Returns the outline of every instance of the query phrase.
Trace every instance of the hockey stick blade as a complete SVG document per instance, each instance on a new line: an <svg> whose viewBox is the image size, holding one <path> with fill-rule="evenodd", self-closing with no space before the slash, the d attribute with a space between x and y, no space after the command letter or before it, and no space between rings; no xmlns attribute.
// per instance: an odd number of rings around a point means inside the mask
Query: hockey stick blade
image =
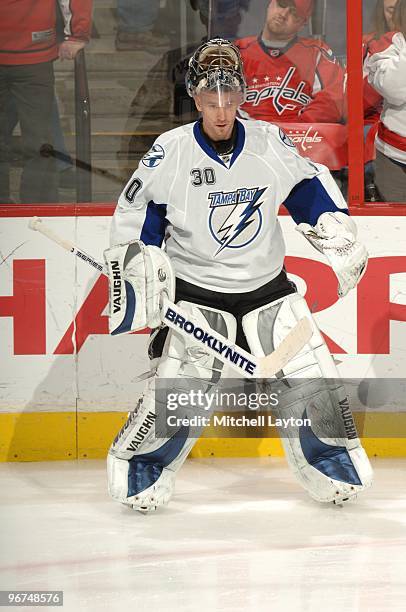
<svg viewBox="0 0 406 612"><path fill-rule="evenodd" d="M270 378L285 367L310 340L313 332L310 321L307 317L303 317L288 334L274 351L265 357L261 358L259 364L259 370L257 376L261 378Z"/></svg>
<svg viewBox="0 0 406 612"><path fill-rule="evenodd" d="M245 377L256 378L269 378L273 376L285 366L304 346L310 339L312 335L311 323L307 317L301 319L272 353L264 357L257 357L241 348L213 329L208 324L204 325L182 308L172 302L165 296L162 303L161 312L162 322L193 342ZM77 247L73 244L57 235L37 217L32 217L28 225L31 230L38 231L57 244L100 272L106 274L105 267L91 256Z"/></svg>

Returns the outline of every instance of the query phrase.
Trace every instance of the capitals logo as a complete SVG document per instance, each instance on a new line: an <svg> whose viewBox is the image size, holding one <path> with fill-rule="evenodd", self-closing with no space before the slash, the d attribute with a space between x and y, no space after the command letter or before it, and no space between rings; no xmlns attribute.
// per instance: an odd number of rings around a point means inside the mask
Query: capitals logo
<svg viewBox="0 0 406 612"><path fill-rule="evenodd" d="M143 156L142 161L143 165L149 168L153 168L159 165L165 156L165 152L162 146L158 144L154 144L148 152Z"/></svg>
<svg viewBox="0 0 406 612"><path fill-rule="evenodd" d="M306 107L313 99L303 91L306 86L306 82L302 81L295 83L295 87L292 86L293 78L297 68L293 67L289 68L284 77L277 77L275 81L271 83L269 77L265 77L266 84L259 87L249 85L246 97L246 103L257 107L263 100L272 99L273 105L278 115L282 115L286 111L295 111L298 106ZM257 83L258 79L253 79L252 83Z"/></svg>
<svg viewBox="0 0 406 612"><path fill-rule="evenodd" d="M251 243L257 236L261 230L263 219L260 208L263 203L262 197L267 188L242 188L229 192L211 192L208 196L210 201L209 228L212 235L219 246L214 254L214 258L226 248L241 248Z"/></svg>

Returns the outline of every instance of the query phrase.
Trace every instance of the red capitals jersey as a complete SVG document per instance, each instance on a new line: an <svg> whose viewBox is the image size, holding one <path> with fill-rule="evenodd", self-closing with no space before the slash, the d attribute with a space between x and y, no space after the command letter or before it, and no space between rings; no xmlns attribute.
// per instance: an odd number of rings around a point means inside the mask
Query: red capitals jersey
<svg viewBox="0 0 406 612"><path fill-rule="evenodd" d="M242 115L270 122L325 122L336 123L341 121L343 117L344 83L344 72L328 46L319 40L296 37L281 49L265 46L260 38L248 37L235 41L241 52L248 87L246 101L242 107Z"/></svg>
<svg viewBox="0 0 406 612"><path fill-rule="evenodd" d="M35 64L55 60L58 54L58 48L56 38L56 7L55 0L0 0L0 65ZM89 41L90 36L92 4L92 0L58 0L65 24L64 33L65 40Z"/></svg>

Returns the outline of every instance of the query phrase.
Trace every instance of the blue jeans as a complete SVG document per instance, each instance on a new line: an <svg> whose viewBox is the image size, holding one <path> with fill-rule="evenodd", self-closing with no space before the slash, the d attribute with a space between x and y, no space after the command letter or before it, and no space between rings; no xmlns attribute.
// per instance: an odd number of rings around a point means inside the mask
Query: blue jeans
<svg viewBox="0 0 406 612"><path fill-rule="evenodd" d="M52 108L52 114L51 118L53 138L53 145L56 152L61 153L64 157L64 159L56 159L55 163L57 171L63 171L73 166L73 161L67 150L61 126L59 112L56 97L54 96ZM6 111L6 134L5 136L8 149L11 148L11 140L14 129L18 123L19 119L16 107L16 102L11 95L7 100L5 109Z"/></svg>
<svg viewBox="0 0 406 612"><path fill-rule="evenodd" d="M133 33L137 33L151 31L158 14L159 6L159 0L117 0L118 26L119 31Z"/></svg>
<svg viewBox="0 0 406 612"><path fill-rule="evenodd" d="M50 120L54 97L54 74L52 61L30 65L0 65L0 202L7 203L10 199L9 179L10 171L10 141L15 119L20 121L22 149L24 158L20 187L20 203L50 203L58 201L57 178L54 159L44 154L46 147L52 144L52 128ZM10 119L7 115L7 109L11 99L16 108Z"/></svg>

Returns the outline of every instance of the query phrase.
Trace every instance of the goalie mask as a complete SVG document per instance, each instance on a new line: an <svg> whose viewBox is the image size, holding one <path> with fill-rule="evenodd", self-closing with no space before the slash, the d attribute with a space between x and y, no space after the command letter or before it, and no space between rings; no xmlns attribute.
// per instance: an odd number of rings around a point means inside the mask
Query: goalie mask
<svg viewBox="0 0 406 612"><path fill-rule="evenodd" d="M192 97L197 95L202 96L207 93L217 93L217 105L222 107L232 103L238 106L244 102L246 86L241 56L238 48L227 40L216 38L202 44L195 52L189 61L189 66L186 76L186 86L188 94Z"/></svg>

